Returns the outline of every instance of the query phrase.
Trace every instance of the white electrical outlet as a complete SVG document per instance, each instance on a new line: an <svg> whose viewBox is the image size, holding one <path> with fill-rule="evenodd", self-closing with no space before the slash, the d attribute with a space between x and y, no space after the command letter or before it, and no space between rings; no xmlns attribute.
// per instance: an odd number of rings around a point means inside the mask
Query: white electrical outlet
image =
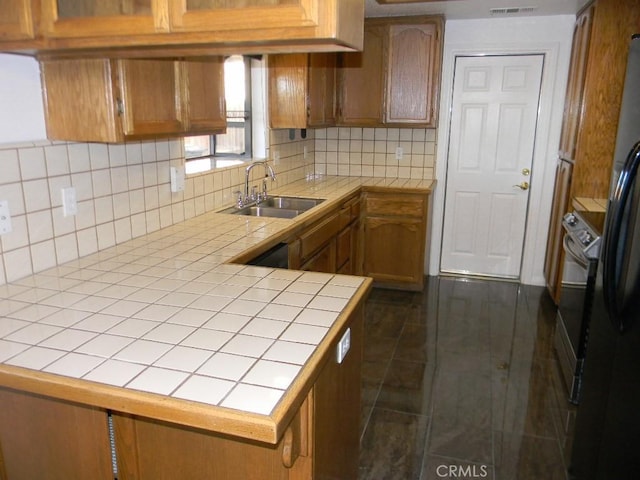
<svg viewBox="0 0 640 480"><path fill-rule="evenodd" d="M306 160L308 156L308 149L306 145L303 148L303 158Z"/></svg>
<svg viewBox="0 0 640 480"><path fill-rule="evenodd" d="M173 193L184 191L185 187L185 171L183 167L170 167L170 174L171 192L175 192Z"/></svg>
<svg viewBox="0 0 640 480"><path fill-rule="evenodd" d="M67 187L61 189L62 196L63 216L65 217L75 215L77 214L77 202L76 191L74 187Z"/></svg>
<svg viewBox="0 0 640 480"><path fill-rule="evenodd" d="M336 360L338 364L342 363L348 352L350 348L351 342L350 333L350 328L348 328L343 335L339 342L337 346L336 353Z"/></svg>
<svg viewBox="0 0 640 480"><path fill-rule="evenodd" d="M5 201L0 201L0 235L6 234L12 232L12 227L10 214L9 210L8 201L4 200Z"/></svg>
<svg viewBox="0 0 640 480"><path fill-rule="evenodd" d="M274 151L272 157L273 157L273 161L274 165L279 165L280 161L280 155L278 151Z"/></svg>
<svg viewBox="0 0 640 480"><path fill-rule="evenodd" d="M396 160L401 160L403 157L403 148L399 146L396 149Z"/></svg>

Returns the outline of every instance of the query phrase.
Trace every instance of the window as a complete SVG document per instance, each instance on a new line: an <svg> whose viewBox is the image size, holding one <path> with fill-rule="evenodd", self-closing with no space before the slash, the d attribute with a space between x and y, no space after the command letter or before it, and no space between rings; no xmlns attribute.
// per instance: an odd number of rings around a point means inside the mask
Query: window
<svg viewBox="0 0 640 480"><path fill-rule="evenodd" d="M251 58L239 55L233 55L226 59L224 65L225 91L227 122L227 129L225 134L184 137L186 165L186 173L196 173L218 168L239 164L251 159L253 155L252 139L254 119L252 112L252 97L256 97L252 90L252 75Z"/></svg>

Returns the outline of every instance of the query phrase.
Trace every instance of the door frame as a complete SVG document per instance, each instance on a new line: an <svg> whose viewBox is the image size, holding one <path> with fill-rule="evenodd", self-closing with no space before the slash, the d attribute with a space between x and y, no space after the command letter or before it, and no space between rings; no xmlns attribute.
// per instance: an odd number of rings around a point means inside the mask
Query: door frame
<svg viewBox="0 0 640 480"><path fill-rule="evenodd" d="M495 41L483 44L472 39L485 38L491 22L483 22L478 31L472 21L446 22L445 35L437 144L435 176L436 184L433 194L430 249L428 270L430 275L440 275L440 260L444 213L444 205L450 135L454 77L456 56L516 55L544 55L539 107L532 166L533 177L531 185L520 276L520 283L545 286L543 270L546 241L553 193L553 180L557 159L573 27L575 16L562 16L558 20L550 22L548 29L555 32L551 38L565 38L565 41L543 42L538 40L548 33L543 25L534 27L538 33L516 34L510 30L514 27L515 19L511 19L510 28L497 29L500 35L524 39L515 43ZM447 34L451 36L468 37L469 41L458 43L448 43ZM566 27L562 31L558 32L558 27ZM527 26L520 26L528 30Z"/></svg>

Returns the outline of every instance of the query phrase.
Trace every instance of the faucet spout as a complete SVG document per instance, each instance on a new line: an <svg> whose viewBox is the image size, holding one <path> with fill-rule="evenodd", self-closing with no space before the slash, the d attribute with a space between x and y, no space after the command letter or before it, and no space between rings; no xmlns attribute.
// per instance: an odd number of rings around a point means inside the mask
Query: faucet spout
<svg viewBox="0 0 640 480"><path fill-rule="evenodd" d="M245 172L245 189L244 193L245 197L245 202L252 201L260 201L261 198L266 198L267 193L266 186L266 181L263 181L263 190L262 195L258 195L259 198L255 198L255 195L251 195L249 186L250 178L250 173L253 168L258 165L263 165L265 172L265 179L268 175L274 182L276 179L276 174L272 167L268 164L266 160L256 161L247 166Z"/></svg>

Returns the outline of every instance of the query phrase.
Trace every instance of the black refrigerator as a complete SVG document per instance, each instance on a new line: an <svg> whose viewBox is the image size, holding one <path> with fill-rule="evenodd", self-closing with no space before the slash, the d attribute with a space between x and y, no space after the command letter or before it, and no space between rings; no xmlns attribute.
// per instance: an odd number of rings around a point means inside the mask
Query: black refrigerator
<svg viewBox="0 0 640 480"><path fill-rule="evenodd" d="M640 183L638 172L640 164L640 35L634 35L631 42L620 115L605 225L596 283L596 293L589 330L584 369L584 379L581 402L577 411L569 473L570 478L578 480L600 479L615 480L640 479Z"/></svg>

